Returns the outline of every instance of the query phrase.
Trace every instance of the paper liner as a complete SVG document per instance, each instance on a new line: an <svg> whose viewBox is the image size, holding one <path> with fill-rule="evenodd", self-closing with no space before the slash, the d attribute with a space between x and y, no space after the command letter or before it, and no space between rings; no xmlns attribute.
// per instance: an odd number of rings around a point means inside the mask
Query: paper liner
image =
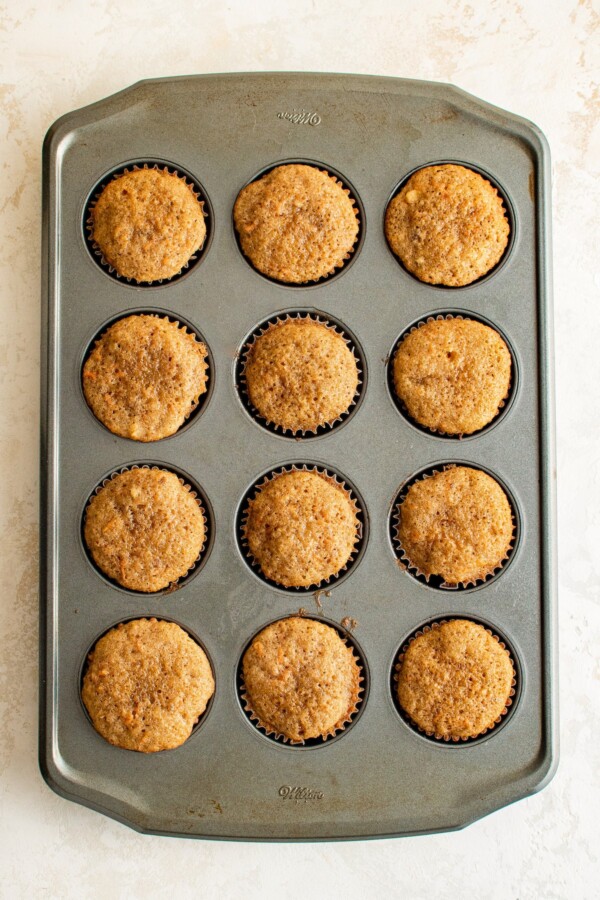
<svg viewBox="0 0 600 900"><path fill-rule="evenodd" d="M357 354L355 344L342 329L323 316L300 312L274 316L254 330L242 348L236 369L236 376L240 393L246 407L253 417L271 431L298 439L328 433L352 415L362 394L364 386L364 374L362 361ZM249 397L245 374L250 355L258 339L270 331L290 321L300 320L315 322L326 327L335 334L341 337L351 352L357 367L358 381L355 393L349 407L333 419L319 425L315 428L293 430L282 426L268 419L260 413L252 403Z"/></svg>
<svg viewBox="0 0 600 900"><path fill-rule="evenodd" d="M252 709L243 678L243 660L245 655L255 638L259 636L261 632L257 633L244 649L238 665L238 691L245 713L256 729L262 732L272 740L293 747L318 747L326 743L328 739L336 736L345 731L348 725L352 723L359 712L364 699L362 695L365 689L363 660L358 653L354 644L347 634L341 634L335 626L326 621L327 625L337 632L343 642L353 650L353 659L359 669L358 685L353 705L342 720L338 721L331 729L321 736L297 741L273 729L266 723L262 722L259 716ZM321 621L304 613L302 617ZM295 617L299 614L292 614L289 618Z"/></svg>
<svg viewBox="0 0 600 900"><path fill-rule="evenodd" d="M394 346L388 359L388 383L392 397L397 407L410 423L425 433L431 433L449 440L462 440L480 435L497 423L505 407L511 402L514 385L514 377L515 363L514 356L508 343L503 334L493 325L481 320L475 315L471 316L451 313L443 313L421 319L401 334ZM497 412L492 419L479 429L468 433L455 433L447 432L422 424L410 414L404 402L397 393L394 376L393 366L396 355L401 345L407 337L425 325L435 321L450 320L454 319L477 322L490 328L498 334L506 346L511 358L511 375L506 396L500 401Z"/></svg>
<svg viewBox="0 0 600 900"><path fill-rule="evenodd" d="M198 334L189 324L182 322L176 317L163 314L154 310L127 312L112 320L109 325L105 327L103 331L93 339L86 352L81 368L81 382L83 386L84 368L91 354L100 342L108 333L113 326L124 319L134 316L150 316L167 321L177 326L178 330L182 330L204 349L204 361L206 365L206 373L205 388L184 418L184 421L175 432L150 441L144 441L119 434L111 429L97 417L87 402L84 389L84 398L95 419L112 434L142 444L155 443L177 434L187 425L189 420L202 408L210 392L211 380L214 376L207 344L199 338Z"/></svg>
<svg viewBox="0 0 600 900"><path fill-rule="evenodd" d="M190 734L183 743L168 750L152 751L153 755L157 753L170 752L186 744L204 722L210 712L216 691L216 679L215 668L211 658L204 646L196 636L186 627L179 622L163 615L158 616L150 615L134 615L122 619L108 627L93 640L85 654L79 673L79 697L82 709L91 726L97 731L93 721L82 696L84 678L88 670L92 655L99 641L109 633L120 626L135 621L166 622L178 625L193 642L202 650L205 655L212 673L213 681L215 686L211 695L208 699L205 708L194 721ZM143 751L125 748L107 741L111 745L128 752L139 753ZM104 736L97 732L105 741Z"/></svg>
<svg viewBox="0 0 600 900"><path fill-rule="evenodd" d="M194 252L183 266L180 271L167 278L148 281L142 281L122 275L105 259L100 248L93 238L93 211L100 196L109 183L130 172L146 169L152 169L165 172L176 176L186 184L200 204L204 218L208 219L208 214L205 210L205 202L196 184L188 176L180 174L177 168L157 163L150 162L123 167L112 174L95 189L92 199L87 204L85 221L86 235L92 254L96 262L117 280L129 284L133 283L141 287L150 287L170 282L180 278L185 271L198 261L209 237L209 227L207 227L203 242Z"/></svg>
<svg viewBox="0 0 600 900"><path fill-rule="evenodd" d="M147 464L134 464L119 468L97 485L86 504L82 520L81 535L84 548L89 559L93 566L102 576L122 590L142 596L149 596L172 593L188 581L197 568L198 564L202 561L205 549L211 537L210 532L211 524L208 519L206 511L198 492L175 471L167 467ZM168 472L176 475L180 483L195 499L202 515L204 526L204 538L197 557L193 564L185 573L167 586L156 591L142 591L126 587L111 577L97 564L85 539L85 524L89 507L93 497L99 494L103 488L118 476L128 471L132 471L138 469L149 469Z"/></svg>
<svg viewBox="0 0 600 900"><path fill-rule="evenodd" d="M504 569L505 565L510 559L514 551L516 540L517 521L516 514L512 499L504 487L495 477L491 475L501 488L505 495L511 509L512 531L511 542L504 557L495 567L483 575L459 583L449 583L443 580L441 575L427 574L409 559L404 550L399 535L399 531L401 515L401 507L410 488L419 481L432 477L450 469L458 467L470 468L486 472L475 464L457 462L442 465L441 468L433 468L420 473L405 484L394 500L391 525L393 544L398 560L399 566L413 576L423 580L431 587L447 590L465 589L476 586L479 582L483 584L488 582ZM429 585L430 578L437 578L442 579L440 585Z"/></svg>
<svg viewBox="0 0 600 900"><path fill-rule="evenodd" d="M481 626L496 640L502 648L508 652L513 674L511 689L504 708L492 725L484 729L476 735L468 737L453 737L449 735L440 735L427 731L419 726L401 706L398 695L398 681L404 655L410 644L419 636L441 626L442 624L459 619L471 621L475 624L482 624L465 616L458 616L451 618L442 618L420 628L411 634L402 647L394 666L392 679L393 683L393 697L396 707L400 710L402 718L415 730L430 739L448 744L463 745L477 741L484 735L493 731L503 720L510 710L516 693L517 681L517 671L510 647L493 631L485 625Z"/></svg>
<svg viewBox="0 0 600 900"><path fill-rule="evenodd" d="M249 182L244 187L260 180L278 168L289 165L307 165L326 175L342 188L353 204L353 210L358 226L357 233L352 246L339 263L333 266L331 270L315 279L307 279L301 282L295 281L284 281L261 271L243 249L237 228L235 228L236 239L243 256L252 267L256 271L262 276L275 283L298 288L317 285L323 282L342 271L348 262L355 254L357 245L361 239L363 231L363 224L360 217L360 210L358 202L350 189L341 176L332 173L326 169L309 162L289 160L273 166Z"/></svg>
<svg viewBox="0 0 600 900"><path fill-rule="evenodd" d="M291 464L282 466L273 470L260 481L253 484L250 490L244 495L244 504L238 529L238 535L240 544L245 557L255 572L264 582L281 590L297 593L310 593L335 583L356 563L365 537L364 513L353 490L335 473L315 465L305 464L299 465ZM326 579L303 586L294 586L286 587L278 582L267 577L263 572L259 563L252 555L246 537L250 502L267 483L286 473L299 471L314 472L336 486L342 488L350 501L357 516L357 527L353 550L347 562L338 572Z"/></svg>

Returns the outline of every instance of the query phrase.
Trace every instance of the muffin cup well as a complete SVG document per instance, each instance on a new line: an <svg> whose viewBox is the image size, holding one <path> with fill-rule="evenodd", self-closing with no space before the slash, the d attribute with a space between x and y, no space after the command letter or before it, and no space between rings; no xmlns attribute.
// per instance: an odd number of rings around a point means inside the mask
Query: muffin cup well
<svg viewBox="0 0 600 900"><path fill-rule="evenodd" d="M494 473L482 466L470 462L453 461L442 462L419 472L404 483L393 501L389 521L391 542L399 566L419 582L437 590L473 590L484 586L499 577L513 558L520 539L520 521L515 500L512 494L501 479ZM426 574L408 558L401 543L398 531L400 523L400 508L407 495L409 488L417 482L441 473L458 466L480 470L495 480L505 493L511 509L513 532L511 544L501 562L481 578L457 583L448 583L440 576Z"/></svg>
<svg viewBox="0 0 600 900"><path fill-rule="evenodd" d="M215 667L211 656L204 643L195 632L178 620L166 615L141 614L128 616L112 623L96 636L87 649L79 665L78 686L78 692L81 709L91 727L101 740L116 751L130 753L141 753L135 750L131 750L111 744L95 729L92 719L86 707L82 696L83 682L89 663L90 656L99 640L119 625L140 619L163 621L178 625L200 648L204 652L211 669L215 688L206 705L204 710L197 719L187 740L178 747L165 751L157 751L149 756L166 752L170 753L186 745L194 736L206 721L211 710L218 688Z"/></svg>
<svg viewBox="0 0 600 900"><path fill-rule="evenodd" d="M363 397L366 380L366 364L364 354L356 339L343 324L327 314L305 310L292 310L275 315L264 321L253 330L245 340L238 354L235 369L236 386L241 400L246 410L261 426L275 434L296 440L318 437L327 434L350 419L358 409ZM304 429L292 430L272 422L260 414L251 402L248 393L245 374L249 356L257 340L261 337L284 323L299 319L309 321L325 326L335 334L341 337L352 353L358 372L358 384L350 406L335 418L313 429Z"/></svg>
<svg viewBox="0 0 600 900"><path fill-rule="evenodd" d="M439 746L452 747L462 747L481 742L482 738L496 733L499 725L504 724L507 720L508 715L513 712L519 699L522 679L515 652L507 641L497 633L495 628L491 627L487 623L469 615L453 615L434 619L421 626L410 634L394 657L394 662L391 672L390 684L393 703L402 720L415 732ZM483 730L475 736L464 738L437 735L421 728L408 714L401 705L398 696L398 681L404 655L409 646L416 638L425 633L455 619L464 619L484 627L487 632L508 652L513 671L513 675L511 689L504 709L491 726Z"/></svg>
<svg viewBox="0 0 600 900"><path fill-rule="evenodd" d="M201 570L209 557L214 537L214 518L210 502L198 484L186 473L171 464L163 465L152 462L147 463L141 462L117 468L108 474L94 489L87 499L81 520L80 538L84 554L95 572L110 585L122 591L138 596L148 597L169 595L188 584ZM195 562L186 573L166 587L156 591L139 591L124 586L106 574L95 561L85 539L84 531L87 514L91 500L108 484L119 475L136 469L150 469L158 471L167 471L175 474L182 485L195 499L202 514L204 525L204 541Z"/></svg>
<svg viewBox="0 0 600 900"><path fill-rule="evenodd" d="M168 310L161 308L135 307L122 312L105 322L95 334L93 338L86 343L85 349L81 355L79 380L82 398L86 408L96 423L111 434L115 434L101 421L97 418L87 402L83 388L83 367L96 345L104 336L111 327L121 320L136 315L154 316L160 319L165 319L183 329L195 338L197 342L205 348L205 360L207 368L205 392L199 396L198 401L186 416L184 422L174 433L153 441L138 441L134 439L117 435L124 440L133 440L137 445L162 442L175 437L189 428L204 411L208 405L213 391L215 376L215 364L211 350L201 331L187 319Z"/></svg>
<svg viewBox="0 0 600 900"><path fill-rule="evenodd" d="M348 484L347 480L332 469L309 463L291 463L271 470L253 483L245 493L238 508L236 520L236 530L239 548L244 559L254 574L264 583L285 593L300 595L310 594L333 587L349 575L353 568L360 560L365 549L368 535L368 523L365 504L355 487ZM269 482L286 473L299 471L312 472L318 474L336 486L342 488L351 502L356 513L358 522L357 531L353 552L345 565L334 575L308 586L286 587L264 575L258 561L252 555L245 534L248 518L250 501L256 496L257 492Z"/></svg>
<svg viewBox="0 0 600 900"><path fill-rule="evenodd" d="M516 244L518 228L517 218L514 205L507 190L487 171L476 164L464 160L452 159L438 159L419 164L403 176L393 189L385 205L383 212L382 227L384 239L389 250L395 260L402 270L411 278L430 289L460 291L479 286L495 275L507 264ZM497 192L502 201L504 212L509 225L509 232L507 244L501 257L491 269L470 283L463 285L453 285L435 284L423 281L410 271L392 249L387 238L386 229L386 218L389 205L405 186L414 174L431 166L455 165L468 169L484 178Z"/></svg>
<svg viewBox="0 0 600 900"><path fill-rule="evenodd" d="M320 616L309 616L301 611L271 621L260 627L245 645L240 655L236 671L236 686L241 710L252 726L264 736L273 742L289 749L314 749L329 744L343 736L357 720L361 714L368 696L369 684L367 664L363 653L353 636L338 623ZM259 633L267 627L282 618L290 618L300 616L326 624L335 630L347 646L352 649L354 660L360 669L359 684L354 704L343 720L339 722L325 735L300 741L296 741L274 730L267 724L262 722L259 716L253 712L247 693L243 677L243 660L246 652Z"/></svg>
<svg viewBox="0 0 600 900"><path fill-rule="evenodd" d="M338 171L332 167L311 159L299 158L293 158L278 161L267 166L261 170L244 184L236 194L236 198L243 189L254 182L258 181L275 169L287 165L304 165L312 167L334 179L337 184L341 186L353 204L353 210L357 218L358 230L353 246L345 256L341 264L332 268L328 273L316 279L308 280L304 282L291 282L279 280L260 271L243 251L239 235L234 222L232 209L232 226L237 246L244 260L257 274L269 281L280 286L296 289L312 288L331 281L346 272L358 254L364 241L365 225L365 212L357 192L348 180Z"/></svg>
<svg viewBox="0 0 600 900"><path fill-rule="evenodd" d="M170 284L188 274L205 256L212 238L212 223L214 218L211 204L205 191L196 178L179 166L160 160L139 160L116 168L103 177L93 189L85 205L84 214L84 227L85 243L95 263L108 275L121 283L141 288L155 287ZM201 205L205 222L206 232L203 243L191 256L179 272L168 278L149 281L141 281L121 275L104 257L100 248L93 239L93 221L92 212L103 190L112 181L130 172L144 169L152 169L176 176L188 186Z"/></svg>
<svg viewBox="0 0 600 900"><path fill-rule="evenodd" d="M513 404L518 391L519 379L519 372L516 354L510 341L501 329L494 323L486 319L481 315L464 310L454 310L448 311L442 310L425 317L421 317L406 328L395 341L386 361L387 386L390 397L395 407L406 421L420 432L450 441L466 441L485 434L500 423L508 413ZM509 384L508 393L499 405L498 411L492 420L481 428L468 434L455 434L449 433L423 425L411 417L405 405L396 392L394 381L393 364L398 349L406 337L432 321L453 320L453 319L467 320L478 322L496 331L505 343L511 356L511 380Z"/></svg>

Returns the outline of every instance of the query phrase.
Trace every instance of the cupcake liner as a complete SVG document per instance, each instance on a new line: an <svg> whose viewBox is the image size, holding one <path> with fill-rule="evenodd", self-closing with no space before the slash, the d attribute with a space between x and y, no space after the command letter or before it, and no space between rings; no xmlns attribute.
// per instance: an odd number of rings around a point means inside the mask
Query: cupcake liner
<svg viewBox="0 0 600 900"><path fill-rule="evenodd" d="M341 187L353 204L353 211L356 217L358 227L355 239L351 248L343 258L342 262L332 268L329 272L317 279L311 279L309 283L317 284L328 279L338 271L341 271L349 260L354 256L357 244L362 234L363 225L360 218L360 210L356 199L343 179L336 174L332 174L326 168L315 167L334 181L337 185Z"/></svg>
<svg viewBox="0 0 600 900"><path fill-rule="evenodd" d="M475 587L479 583L487 583L504 569L507 562L513 555L518 536L517 531L517 518L512 498L501 483L493 476L505 494L511 509L512 531L511 542L504 557L496 566L483 575L476 578L456 583L449 583L443 580L441 575L428 575L409 559L405 552L400 539L399 532L402 504L406 498L409 489L416 483L463 464L459 463L449 463L437 468L433 468L421 473L407 482L396 497L393 504L393 512L391 521L392 541L397 557L398 566L429 586L445 590L457 590ZM428 584L432 578L441 580L439 584L433 585ZM484 470L474 464L464 464L471 468Z"/></svg>
<svg viewBox="0 0 600 900"><path fill-rule="evenodd" d="M363 660L357 651L353 642L349 640L347 634L340 634L339 630L335 628L341 639L353 652L353 659L359 668L358 686L352 707L340 721L336 722L329 731L318 737L298 741L288 737L272 728L266 723L262 722L259 716L252 709L243 678L243 658L251 642L245 647L240 659L238 670L238 691L242 707L248 718L255 728L274 741L292 747L316 747L324 745L328 740L345 731L348 725L352 724L359 712L364 699L365 683ZM305 614L305 618L315 618L311 616ZM328 622L330 626L335 627Z"/></svg>
<svg viewBox="0 0 600 900"><path fill-rule="evenodd" d="M276 433L298 439L325 434L329 432L352 415L361 397L364 387L364 364L357 351L355 344L340 327L332 323L328 318L314 314L298 312L275 316L266 321L253 331L240 352L236 368L236 378L240 394L245 406L252 416L268 429ZM297 320L310 321L324 326L343 339L347 347L351 350L358 372L358 384L350 406L338 416L315 428L294 430L278 425L265 417L252 405L248 392L246 380L246 368L253 349L258 339L283 324Z"/></svg>
<svg viewBox="0 0 600 900"><path fill-rule="evenodd" d="M515 360L514 355L507 340L495 325L482 320L476 315L453 313L440 313L419 320L402 333L395 343L393 348L386 361L388 372L388 382L390 393L395 404L404 417L415 427L424 432L436 435L446 439L459 441L481 435L497 423L504 410L511 402L515 385ZM508 348L511 358L511 376L506 397L499 403L498 410L493 419L481 428L467 434L455 434L421 424L411 416L404 402L397 394L393 371L393 365L398 349L407 337L425 325L434 321L453 320L453 319L478 322L491 328L497 332Z"/></svg>
<svg viewBox="0 0 600 900"><path fill-rule="evenodd" d="M463 746L477 741L484 735L492 732L505 718L510 711L517 689L518 675L511 649L502 638L484 624L485 631L495 639L502 648L508 651L513 673L510 692L504 708L492 725L484 729L475 736L463 738L447 735L441 736L420 727L401 706L398 697L398 682L404 656L409 646L417 637L457 618L464 618L479 624L466 616L455 617L436 620L420 628L411 634L402 647L393 668L392 682L394 703L404 721L414 730L432 740L443 743Z"/></svg>
<svg viewBox="0 0 600 900"><path fill-rule="evenodd" d="M200 203L205 220L210 217L205 209L206 201L195 182L190 177L180 173L178 169L164 164L147 162L139 165L135 164L121 168L114 172L106 179L96 186L92 197L88 202L86 208L85 227L88 246L95 261L115 279L122 282L142 287L150 287L171 282L179 278L192 266L198 261L209 239L209 227L207 226L203 242L178 272L168 278L149 281L141 281L121 275L104 257L100 248L93 239L93 211L100 196L107 185L112 181L132 171L152 169L165 172L176 176L185 183Z"/></svg>
<svg viewBox="0 0 600 900"><path fill-rule="evenodd" d="M169 322L176 325L178 329L193 337L195 341L203 348L205 362L207 367L205 389L185 416L184 421L173 434L151 441L137 441L137 443L155 443L177 435L202 408L206 402L211 392L211 381L213 377L213 367L208 346L204 341L200 339L197 332L189 323L181 321L177 317L154 310L136 310L127 312L114 319L107 325L103 327L100 333L95 336L86 351L81 367L81 381L83 385L83 369L92 352L115 324L123 319L133 316L150 316L160 319L165 319ZM95 416L86 399L86 404L98 422L112 434L116 434Z"/></svg>
<svg viewBox="0 0 600 900"><path fill-rule="evenodd" d="M132 464L134 465L121 467L113 472L100 483L96 487L86 503L81 526L81 536L84 549L94 569L112 584L121 589L142 596L152 596L162 594L171 594L180 588L190 579L197 569L198 565L204 558L206 549L210 542L211 536L211 524L201 498L196 490L181 477L179 473L168 467L148 464ZM191 567L175 581L157 591L141 591L125 587L105 573L95 561L91 551L86 542L84 533L88 510L92 499L117 476L137 469L145 469L159 471L166 471L176 475L180 483L195 499L202 515L204 526L204 539L196 559Z"/></svg>
<svg viewBox="0 0 600 900"><path fill-rule="evenodd" d="M334 584L356 563L364 542L365 534L364 512L353 489L348 487L345 481L335 473L315 465L305 464L299 465L291 464L282 466L273 470L260 481L255 483L245 495L238 528L238 535L241 548L245 558L250 564L253 570L265 583L284 591L303 594L314 593ZM287 587L267 577L262 571L260 564L252 555L246 537L250 502L266 484L284 474L299 471L316 473L331 483L342 488L351 502L358 519L357 531L352 554L346 563L336 574L306 586L295 586Z"/></svg>
<svg viewBox="0 0 600 900"><path fill-rule="evenodd" d="M343 258L341 263L333 266L330 271L315 279L308 279L302 282L288 282L269 276L256 267L252 261L243 250L237 229L234 229L239 248L244 258L261 276L275 283L289 287L299 288L321 284L333 276L341 273L350 259L356 254L357 245L361 240L363 232L363 223L361 219L361 212L360 205L353 192L343 178L337 173L333 173L319 165L301 160L289 160L274 165L267 170L262 172L248 184L258 181L280 166L291 165L309 165L330 178L339 186L352 202L352 206L358 225L357 233L352 246Z"/></svg>

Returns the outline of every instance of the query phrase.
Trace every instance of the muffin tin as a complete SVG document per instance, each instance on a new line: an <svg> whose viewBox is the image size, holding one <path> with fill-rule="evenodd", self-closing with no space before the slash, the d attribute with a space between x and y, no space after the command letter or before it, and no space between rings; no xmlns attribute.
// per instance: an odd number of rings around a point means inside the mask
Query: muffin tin
<svg viewBox="0 0 600 900"><path fill-rule="evenodd" d="M556 768L554 481L548 148L536 126L446 85L376 77L311 74L207 75L147 81L61 119L50 128L44 148L42 437L40 765L52 789L144 832L214 838L305 840L378 837L455 829L545 786ZM80 699L81 675L90 646L115 623L146 615L175 621L201 641L213 665L217 691L190 739L176 750L147 755L112 747L93 730ZM211 384L201 410L173 437L148 445L117 437L93 419L80 386L82 361L92 341L113 320L134 311L158 312L191 324L210 350ZM253 635L271 621L300 611L332 625L356 644L364 666L365 690L356 720L333 739L289 747L259 731L242 708L238 675L241 656ZM112 473L133 465L156 465L184 474L198 489L210 514L209 541L197 570L175 590L145 595L114 586L91 565L80 536L84 511L93 489ZM382 224L387 202L412 170L439 161L456 161L489 174L507 202L513 230L509 248L494 272L465 288L443 288L420 283L401 267L386 243ZM482 467L507 487L519 526L509 564L485 583L458 592L422 583L399 565L393 541L393 502L414 475L456 462ZM405 330L428 316L472 315L496 327L508 340L517 368L510 399L493 425L463 441L425 432L404 418L387 385L390 351ZM333 276L310 286L286 286L259 275L240 252L232 222L233 203L241 187L279 162L306 161L334 173L349 186L360 210L361 234L351 260ZM295 465L342 473L361 500L364 527L360 550L348 571L318 591L285 590L258 577L245 557L238 528L245 496L265 474ZM509 646L517 673L514 701L500 725L474 741L448 745L419 733L401 716L392 693L397 654L414 633L432 621L465 616L483 624ZM246 342L268 319L308 313L335 324L361 349L361 402L336 426L300 440L269 429L255 419L239 390L239 356ZM113 276L91 253L85 227L88 204L111 173L143 163L167 165L200 186L210 231L197 261L172 281L142 287Z"/></svg>

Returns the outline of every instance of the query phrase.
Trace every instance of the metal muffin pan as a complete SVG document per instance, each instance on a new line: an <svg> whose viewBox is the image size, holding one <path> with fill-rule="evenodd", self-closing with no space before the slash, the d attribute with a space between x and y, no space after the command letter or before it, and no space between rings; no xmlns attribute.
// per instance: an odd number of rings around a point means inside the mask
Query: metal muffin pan
<svg viewBox="0 0 600 900"><path fill-rule="evenodd" d="M447 85L377 77L311 74L240 74L149 80L59 120L50 129L44 147L43 256L40 766L52 789L144 832L212 838L307 840L379 837L455 829L545 786L557 764L554 464L549 209L549 159L546 141L534 125ZM177 750L145 755L112 747L93 730L79 698L84 657L97 638L118 621L144 616L172 619L201 640L215 669L216 694L197 731ZM197 327L211 351L212 394L196 417L173 437L149 445L116 437L92 418L80 386L82 360L93 339L109 321L135 310L166 312ZM161 465L188 474L210 504L212 548L199 571L174 593L136 594L113 585L92 567L81 542L82 513L93 489L108 473L133 464ZM238 668L243 649L261 626L301 609L348 632L364 659L367 689L359 713L345 733L313 746L289 747L269 738L249 721L239 697ZM421 583L398 565L390 529L393 500L412 475L457 460L492 471L509 487L519 516L519 538L505 571L473 590L449 591ZM270 470L303 463L343 474L363 499L368 535L357 561L343 577L315 593L288 592L259 579L244 557L238 534L239 507L252 484ZM462 442L419 430L402 415L389 393L387 362L397 337L418 320L444 313L472 314L495 325L509 340L520 377L510 403L494 427ZM387 202L411 170L439 160L455 160L490 174L508 202L514 231L510 250L494 273L466 288L441 288L420 283L402 268L387 246L382 224ZM361 238L349 263L332 277L306 287L286 287L258 274L240 252L232 222L233 203L242 185L279 162L312 161L347 179L361 210ZM356 340L364 356L364 383L359 409L336 427L301 441L269 430L252 417L237 389L238 354L244 342L267 318L301 311L328 318ZM518 669L516 700L502 724L475 742L449 746L419 734L400 717L391 692L397 653L413 632L430 621L461 616L483 622L512 648ZM110 172L147 161L164 163L190 175L210 202L210 240L195 266L173 281L145 288L111 276L91 254L84 226L88 200Z"/></svg>

